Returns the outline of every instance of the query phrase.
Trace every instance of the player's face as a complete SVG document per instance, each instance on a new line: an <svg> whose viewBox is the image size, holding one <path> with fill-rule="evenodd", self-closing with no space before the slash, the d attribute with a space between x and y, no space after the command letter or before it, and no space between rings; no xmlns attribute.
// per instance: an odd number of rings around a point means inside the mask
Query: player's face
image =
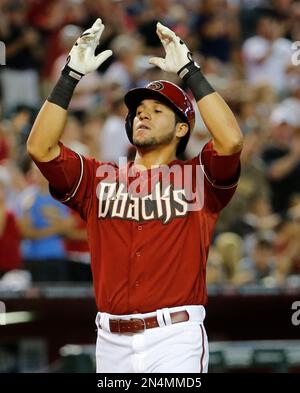
<svg viewBox="0 0 300 393"><path fill-rule="evenodd" d="M154 147L164 145L168 145L173 142L175 147L176 143L176 126L175 113L167 106L157 100L149 99L144 99L137 108L135 117L133 123L133 142L136 147Z"/></svg>

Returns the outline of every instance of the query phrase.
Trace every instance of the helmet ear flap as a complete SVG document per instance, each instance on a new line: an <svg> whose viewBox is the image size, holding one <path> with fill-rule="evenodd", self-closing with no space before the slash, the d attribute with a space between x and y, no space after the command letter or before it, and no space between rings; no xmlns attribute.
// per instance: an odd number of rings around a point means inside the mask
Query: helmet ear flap
<svg viewBox="0 0 300 393"><path fill-rule="evenodd" d="M125 123L126 132L129 140L132 145L133 143L133 122L135 115L132 111L129 111L126 118Z"/></svg>
<svg viewBox="0 0 300 393"><path fill-rule="evenodd" d="M184 152L189 140L190 134L190 129L185 136L181 138L181 139L178 144L176 152L177 156L178 155Z"/></svg>

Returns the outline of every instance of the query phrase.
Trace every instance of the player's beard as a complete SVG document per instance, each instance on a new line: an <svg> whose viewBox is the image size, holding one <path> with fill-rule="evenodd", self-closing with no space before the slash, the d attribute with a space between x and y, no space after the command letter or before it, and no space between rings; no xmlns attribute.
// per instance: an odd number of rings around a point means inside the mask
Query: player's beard
<svg viewBox="0 0 300 393"><path fill-rule="evenodd" d="M147 137L140 140L134 136L133 139L133 145L139 148L150 148L163 145L167 145L172 142L172 141L174 137L174 129L167 134L156 137L150 135Z"/></svg>

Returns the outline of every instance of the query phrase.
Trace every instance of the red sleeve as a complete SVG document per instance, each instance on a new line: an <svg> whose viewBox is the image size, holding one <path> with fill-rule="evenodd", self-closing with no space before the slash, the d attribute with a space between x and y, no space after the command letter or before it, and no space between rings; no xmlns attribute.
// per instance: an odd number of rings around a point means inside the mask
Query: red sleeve
<svg viewBox="0 0 300 393"><path fill-rule="evenodd" d="M78 211L82 218L86 220L91 204L95 175L96 161L90 158L83 157L65 146L60 141L60 155L49 162L39 162L35 160L36 164L49 183L49 189L52 196L63 203L77 211Z"/></svg>
<svg viewBox="0 0 300 393"><path fill-rule="evenodd" d="M201 167L204 173L204 208L205 208L213 212L217 212L224 208L229 202L235 192L240 174L240 152L225 156L219 155L213 148L212 141L209 141L204 147L199 157Z"/></svg>

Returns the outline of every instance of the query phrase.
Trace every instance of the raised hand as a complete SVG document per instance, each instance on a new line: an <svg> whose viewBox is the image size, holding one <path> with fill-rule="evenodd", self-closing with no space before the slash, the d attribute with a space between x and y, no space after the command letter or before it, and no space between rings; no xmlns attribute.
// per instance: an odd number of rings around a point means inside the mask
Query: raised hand
<svg viewBox="0 0 300 393"><path fill-rule="evenodd" d="M165 58L154 57L149 59L149 63L155 65L165 71L177 73L177 72L192 60L191 53L185 44L172 30L158 22L156 31L159 38L165 50L166 54Z"/></svg>
<svg viewBox="0 0 300 393"><path fill-rule="evenodd" d="M84 75L91 72L96 70L106 59L112 55L112 50L106 50L95 56L95 51L101 37L102 33L104 29L104 25L99 17L95 22L92 27L88 29L79 37L74 45L71 50L68 57L67 63L69 67L78 72Z"/></svg>

